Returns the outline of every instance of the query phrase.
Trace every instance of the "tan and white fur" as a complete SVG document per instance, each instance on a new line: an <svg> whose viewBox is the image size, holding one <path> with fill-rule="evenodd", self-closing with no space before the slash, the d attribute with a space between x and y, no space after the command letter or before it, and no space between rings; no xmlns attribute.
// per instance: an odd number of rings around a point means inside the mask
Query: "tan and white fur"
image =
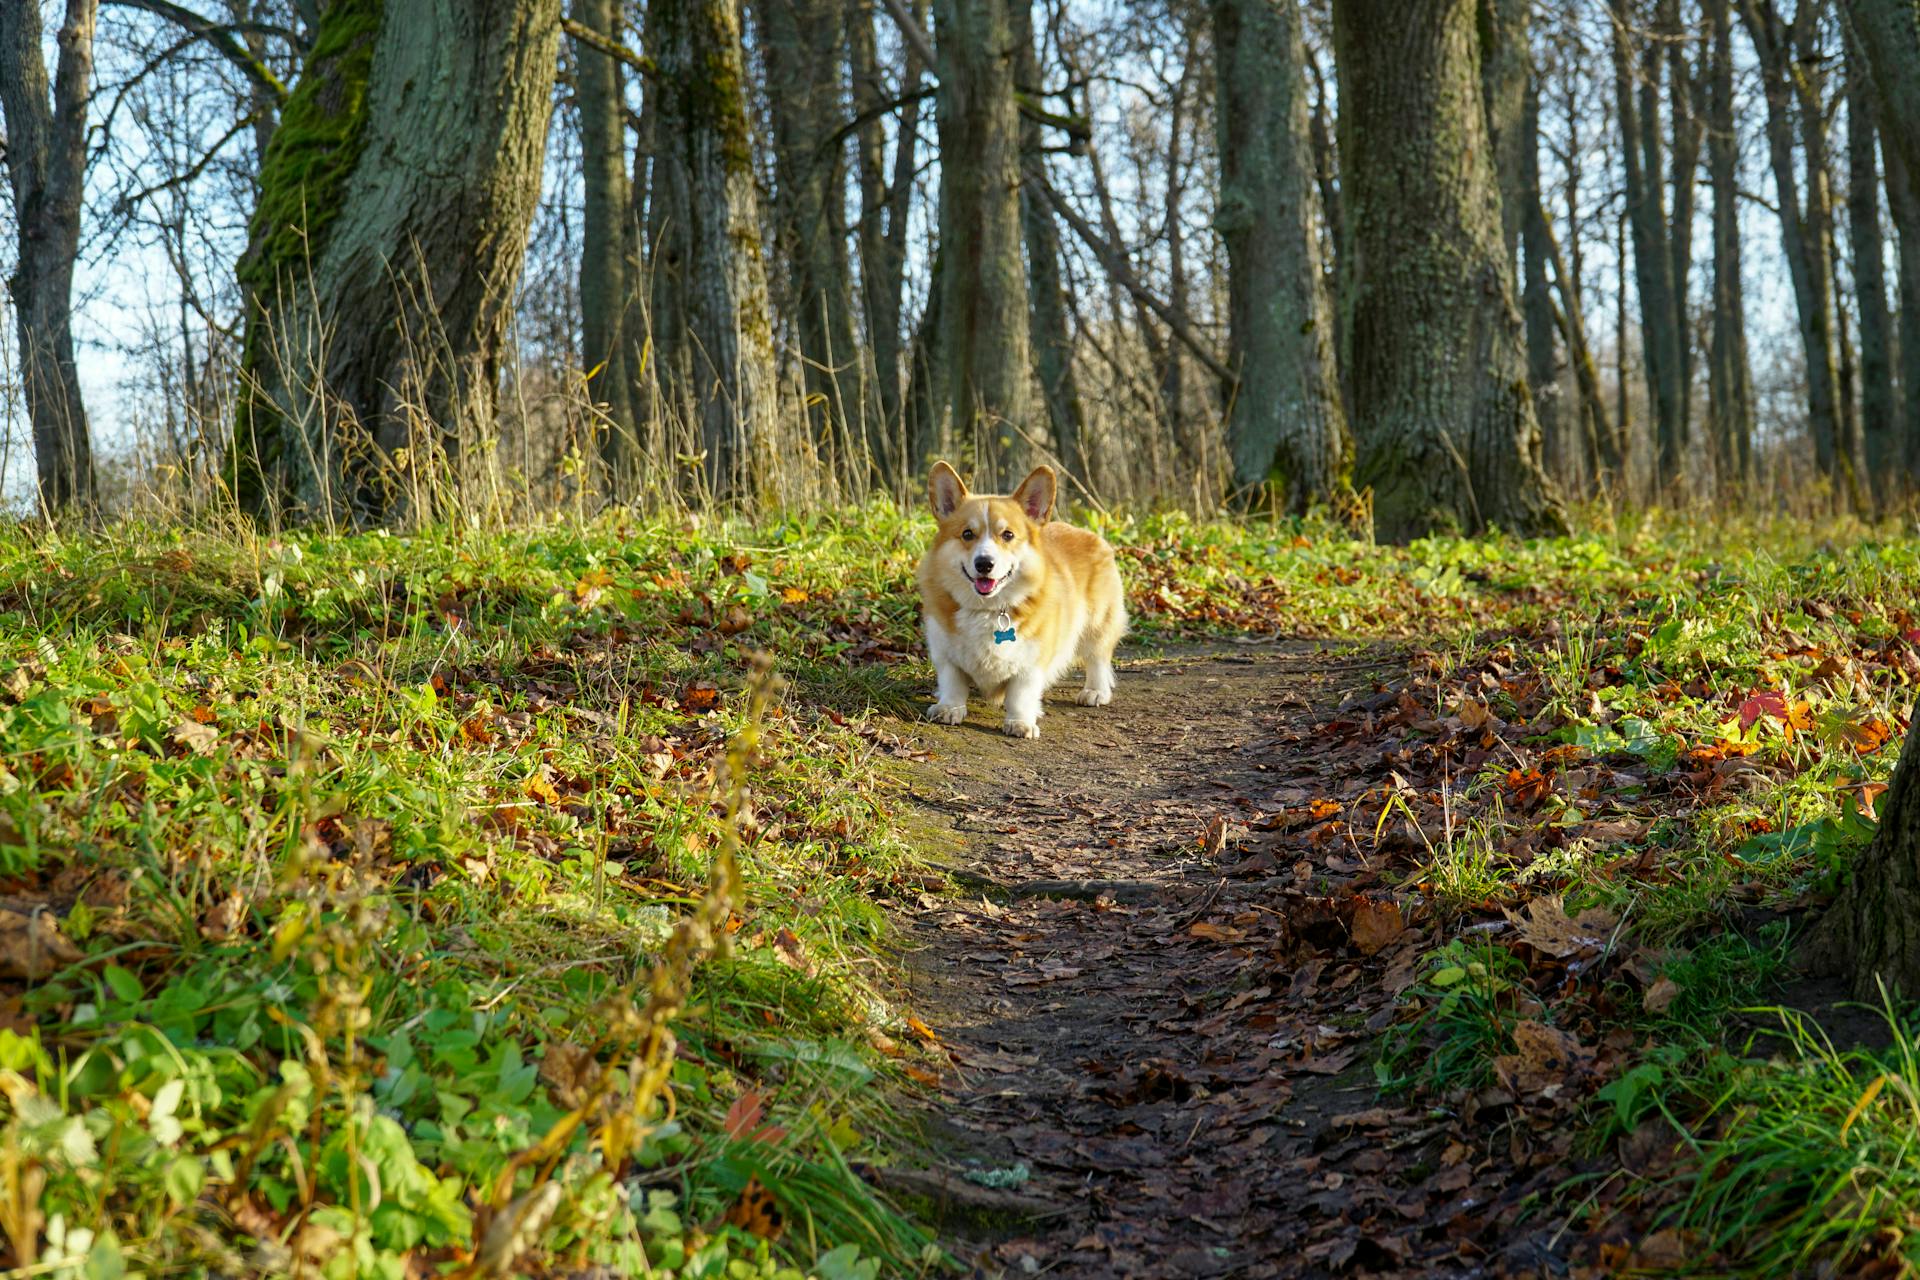
<svg viewBox="0 0 1920 1280"><path fill-rule="evenodd" d="M1018 738L1038 738L1044 693L1078 662L1086 678L1076 701L1086 706L1105 706L1113 699L1113 655L1127 625L1123 590L1112 547L1098 534L1051 519L1058 483L1051 467L1037 467L1010 496L971 494L952 467L942 460L931 471L929 493L939 532L917 571L926 640L937 678L937 701L926 711L929 720L958 725L966 717L970 685L1004 710L1003 732Z"/></svg>

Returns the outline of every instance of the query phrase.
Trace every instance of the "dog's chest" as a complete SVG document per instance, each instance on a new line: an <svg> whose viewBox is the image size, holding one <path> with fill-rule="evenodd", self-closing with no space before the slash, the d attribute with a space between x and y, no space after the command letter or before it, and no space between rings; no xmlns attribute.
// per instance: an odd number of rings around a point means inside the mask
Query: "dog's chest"
<svg viewBox="0 0 1920 1280"><path fill-rule="evenodd" d="M999 615L978 611L967 611L956 616L950 636L956 661L976 676L991 681L1008 679L1033 665L1035 656L1031 642L1020 634L1017 622L1008 615Z"/></svg>

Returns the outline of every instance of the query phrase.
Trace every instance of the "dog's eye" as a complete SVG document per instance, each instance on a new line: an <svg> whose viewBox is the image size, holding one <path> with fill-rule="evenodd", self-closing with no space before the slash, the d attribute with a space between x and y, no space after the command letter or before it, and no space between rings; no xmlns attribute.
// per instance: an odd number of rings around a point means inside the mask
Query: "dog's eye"
<svg viewBox="0 0 1920 1280"><path fill-rule="evenodd" d="M961 535L963 542L972 542L975 538L975 533L970 529L965 529Z"/></svg>
<svg viewBox="0 0 1920 1280"><path fill-rule="evenodd" d="M1009 529L1002 532L1001 536L1002 540L1009 543L1013 541L1014 535L1013 530Z"/></svg>

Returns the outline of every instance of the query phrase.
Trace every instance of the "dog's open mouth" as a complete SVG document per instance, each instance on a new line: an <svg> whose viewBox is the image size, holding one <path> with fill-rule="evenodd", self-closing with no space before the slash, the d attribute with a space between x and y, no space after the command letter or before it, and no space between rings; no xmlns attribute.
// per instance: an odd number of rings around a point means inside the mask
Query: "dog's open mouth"
<svg viewBox="0 0 1920 1280"><path fill-rule="evenodd" d="M982 596L990 595L1000 584L1000 580L986 576L979 576L972 579L977 593Z"/></svg>

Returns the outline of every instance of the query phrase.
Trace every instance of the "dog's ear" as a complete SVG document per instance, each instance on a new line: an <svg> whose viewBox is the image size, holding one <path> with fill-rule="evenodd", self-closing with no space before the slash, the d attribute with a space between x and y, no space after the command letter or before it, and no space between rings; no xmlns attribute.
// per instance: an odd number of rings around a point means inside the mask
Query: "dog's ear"
<svg viewBox="0 0 1920 1280"><path fill-rule="evenodd" d="M1052 467L1041 465L1029 474L1012 496L1032 521L1045 522L1053 511L1057 495L1057 479Z"/></svg>
<svg viewBox="0 0 1920 1280"><path fill-rule="evenodd" d="M935 463L930 476L929 487L930 504L937 517L943 519L951 515L968 496L968 489L951 466L943 460Z"/></svg>

